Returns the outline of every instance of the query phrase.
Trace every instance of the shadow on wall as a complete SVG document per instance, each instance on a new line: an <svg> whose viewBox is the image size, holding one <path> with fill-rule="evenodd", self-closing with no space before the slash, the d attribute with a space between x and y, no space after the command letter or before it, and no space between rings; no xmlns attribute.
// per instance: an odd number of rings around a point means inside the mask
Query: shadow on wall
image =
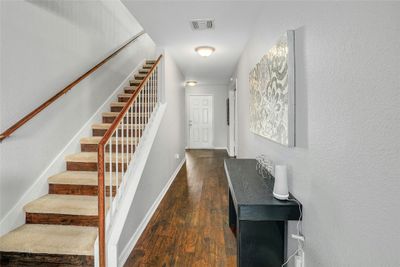
<svg viewBox="0 0 400 267"><path fill-rule="evenodd" d="M305 50L306 52L305 43L305 27L301 27L295 30L295 76L296 85L295 92L296 96L295 105L296 105L295 124L296 143L295 146L301 148L308 148L308 104L307 85L307 81L306 79L307 75L305 67Z"/></svg>

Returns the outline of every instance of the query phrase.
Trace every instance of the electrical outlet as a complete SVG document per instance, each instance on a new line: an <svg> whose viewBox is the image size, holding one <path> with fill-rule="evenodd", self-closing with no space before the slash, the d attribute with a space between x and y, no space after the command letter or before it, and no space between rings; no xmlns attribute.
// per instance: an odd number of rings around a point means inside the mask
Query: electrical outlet
<svg viewBox="0 0 400 267"><path fill-rule="evenodd" d="M175 158L178 159L180 158L180 155L179 154L175 154Z"/></svg>

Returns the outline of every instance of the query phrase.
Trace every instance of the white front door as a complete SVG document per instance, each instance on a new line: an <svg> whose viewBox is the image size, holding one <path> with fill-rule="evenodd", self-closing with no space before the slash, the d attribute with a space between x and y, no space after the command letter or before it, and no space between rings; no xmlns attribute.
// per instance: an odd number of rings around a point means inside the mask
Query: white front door
<svg viewBox="0 0 400 267"><path fill-rule="evenodd" d="M190 148L211 148L213 140L213 100L212 96L195 95L191 95L189 98L189 144Z"/></svg>

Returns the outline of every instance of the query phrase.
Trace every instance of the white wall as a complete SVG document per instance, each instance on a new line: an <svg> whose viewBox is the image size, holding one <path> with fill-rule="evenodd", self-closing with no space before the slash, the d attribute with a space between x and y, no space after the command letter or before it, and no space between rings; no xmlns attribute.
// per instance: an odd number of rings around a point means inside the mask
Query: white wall
<svg viewBox="0 0 400 267"><path fill-rule="evenodd" d="M266 3L263 15L255 26L253 35L241 57L237 67L238 88L239 144L239 157L254 157L261 153L269 155L275 162L287 164L290 169L290 190L304 205L303 229L306 240L305 255L306 267L337 266L385 266L389 267L400 266L399 250L400 238L400 144L399 140L400 132L400 3L313 3L287 2L283 3ZM249 132L249 72L283 32L293 28L296 34L297 138L297 147L292 149L281 146ZM290 231L294 231L293 223Z"/></svg>
<svg viewBox="0 0 400 267"><path fill-rule="evenodd" d="M119 1L1 1L1 67L0 130L4 130L96 64L133 36L143 29ZM134 68L138 64L145 58L153 58L155 54L155 43L146 35L130 46L31 121L15 132L12 136L1 143L0 166L0 220L11 209L65 145Z"/></svg>
<svg viewBox="0 0 400 267"><path fill-rule="evenodd" d="M135 195L134 200L129 212L118 246L118 253L121 253L128 244L130 240L138 228L148 211L155 201L184 157L185 139L185 113L183 111L185 106L184 79L183 75L167 51L164 55L165 98L167 105L167 109L146 163L146 166ZM174 158L176 154L179 154L179 159Z"/></svg>
<svg viewBox="0 0 400 267"><path fill-rule="evenodd" d="M200 85L193 87L186 86L185 93L186 91L186 111L188 115L188 100L190 95L213 95L213 110L214 118L213 142L214 142L213 146L217 148L227 148L227 141L228 129L226 116L226 100L228 97L228 85ZM186 126L187 139L189 138L188 132L189 132L188 122L187 121ZM187 140L187 147L189 145L189 140Z"/></svg>

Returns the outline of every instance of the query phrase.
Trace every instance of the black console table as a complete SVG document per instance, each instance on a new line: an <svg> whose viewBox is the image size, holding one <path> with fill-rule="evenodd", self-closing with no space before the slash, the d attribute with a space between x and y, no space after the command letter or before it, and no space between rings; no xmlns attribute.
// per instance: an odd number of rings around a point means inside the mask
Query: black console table
<svg viewBox="0 0 400 267"><path fill-rule="evenodd" d="M256 159L226 159L224 164L227 178L229 185L229 224L237 239L237 265L240 267L280 267L283 263L286 256L287 220L298 220L300 215L299 207L297 203L293 201L281 201L274 198L272 193L273 189L273 179L265 179L260 176L256 170ZM289 198L294 198L291 194Z"/></svg>

